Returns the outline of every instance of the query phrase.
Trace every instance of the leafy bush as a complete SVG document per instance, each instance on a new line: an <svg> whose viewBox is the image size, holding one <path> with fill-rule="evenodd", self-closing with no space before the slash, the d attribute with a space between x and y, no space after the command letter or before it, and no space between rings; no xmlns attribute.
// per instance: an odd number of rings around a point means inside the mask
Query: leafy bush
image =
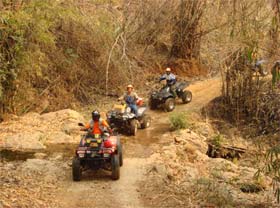
<svg viewBox="0 0 280 208"><path fill-rule="evenodd" d="M189 127L190 125L189 126L187 115L184 113L174 113L172 114L171 114L170 118L169 118L171 126L171 129L174 130L185 129Z"/></svg>
<svg viewBox="0 0 280 208"><path fill-rule="evenodd" d="M108 53L117 35L116 28L119 25L113 19L112 15L107 15L108 11L103 9L93 12L81 11L74 1L55 1L49 0L43 1L31 0L20 6L17 10L7 9L0 11L0 111L17 113L20 114L36 109L44 99L50 102L49 110L53 110L70 107L69 105L74 102L92 102L93 95L104 90L105 75L104 71L108 57ZM109 74L116 80L124 81L126 77L122 74L118 73L117 61L115 61L114 69L116 72ZM110 87L113 88L120 83L110 82ZM118 56L115 60L120 60ZM120 74L120 76L115 76L115 74Z"/></svg>
<svg viewBox="0 0 280 208"><path fill-rule="evenodd" d="M224 142L224 138L223 135L219 134L218 134L216 135L215 135L211 141L212 144L217 147L221 147L223 142Z"/></svg>

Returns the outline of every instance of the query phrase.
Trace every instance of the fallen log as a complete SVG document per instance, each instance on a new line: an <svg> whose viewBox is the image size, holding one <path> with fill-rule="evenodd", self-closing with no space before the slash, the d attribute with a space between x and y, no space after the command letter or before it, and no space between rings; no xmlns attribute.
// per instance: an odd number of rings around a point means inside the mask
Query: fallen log
<svg viewBox="0 0 280 208"><path fill-rule="evenodd" d="M240 147L230 146L223 145L219 144L220 145L216 145L209 143L208 144L208 148L207 155L212 158L219 158L232 159L237 158L235 159L240 159L243 153L244 154L246 151L246 149Z"/></svg>

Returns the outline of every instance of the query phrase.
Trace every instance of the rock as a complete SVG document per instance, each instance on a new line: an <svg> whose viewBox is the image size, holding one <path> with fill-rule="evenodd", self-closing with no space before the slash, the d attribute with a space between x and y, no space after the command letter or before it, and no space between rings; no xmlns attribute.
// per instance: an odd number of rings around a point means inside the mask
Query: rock
<svg viewBox="0 0 280 208"><path fill-rule="evenodd" d="M25 119L30 120L28 119L34 120L34 117L36 119L40 117L40 114L33 112L31 112L26 114L21 118Z"/></svg>
<svg viewBox="0 0 280 208"><path fill-rule="evenodd" d="M176 136L177 137L174 137L175 144L176 143L181 143L183 141L182 138Z"/></svg>
<svg viewBox="0 0 280 208"><path fill-rule="evenodd" d="M154 153L150 156L149 161L150 159L151 163L155 163L159 161L161 157L160 153Z"/></svg>
<svg viewBox="0 0 280 208"><path fill-rule="evenodd" d="M5 138L3 143L0 143L0 147L6 149L12 149L24 151L27 150L38 150L47 148L41 142L44 136L42 133L38 132L34 132L32 133L20 133L13 135L8 136Z"/></svg>
<svg viewBox="0 0 280 208"><path fill-rule="evenodd" d="M62 175L63 171L61 171L61 168L55 163L51 161L40 159L27 159L27 161L23 163L21 167L23 172L36 172L42 174L46 177L46 179L51 181L52 180Z"/></svg>
<svg viewBox="0 0 280 208"><path fill-rule="evenodd" d="M9 170L15 170L17 168L15 164L11 163L7 163L5 166L5 168L9 169L7 170L11 169Z"/></svg>
<svg viewBox="0 0 280 208"><path fill-rule="evenodd" d="M72 119L82 121L84 120L83 116L82 116L77 112L73 110L68 109L64 109L59 111L48 113L41 115L41 120L53 121L60 120Z"/></svg>
<svg viewBox="0 0 280 208"><path fill-rule="evenodd" d="M76 134L80 134L80 130L79 132L80 129L75 121L67 121L63 123L61 129L65 134L70 135Z"/></svg>
<svg viewBox="0 0 280 208"><path fill-rule="evenodd" d="M194 181L192 180L196 179L200 177L200 171L196 168L189 166L187 166L185 173L184 171L185 178L189 181Z"/></svg>
<svg viewBox="0 0 280 208"><path fill-rule="evenodd" d="M54 161L58 161L63 159L63 153L58 153L54 155L50 160Z"/></svg>
<svg viewBox="0 0 280 208"><path fill-rule="evenodd" d="M165 156L171 160L174 160L177 156L176 151L174 150L165 150L164 152Z"/></svg>
<svg viewBox="0 0 280 208"><path fill-rule="evenodd" d="M194 155L192 154L194 154L196 150L195 146L189 143L186 143L183 147L184 151L188 154Z"/></svg>
<svg viewBox="0 0 280 208"><path fill-rule="evenodd" d="M76 143L80 140L75 141L73 137L68 135L63 132L57 131L59 132L52 132L49 136L48 134L48 138L46 140L46 144L60 144L73 143L77 142Z"/></svg>
<svg viewBox="0 0 280 208"><path fill-rule="evenodd" d="M209 157L205 154L200 151L196 150L195 153L196 157L195 160L201 162L205 162L209 161Z"/></svg>
<svg viewBox="0 0 280 208"><path fill-rule="evenodd" d="M167 170L164 164L155 164L152 168L153 171L157 172L160 176L164 178L167 177Z"/></svg>
<svg viewBox="0 0 280 208"><path fill-rule="evenodd" d="M80 140L80 136L81 132L79 131L78 122L83 122L84 120L83 116L77 112L69 109L67 109L54 112L48 113L41 115L37 113L29 113L21 117L19 117L15 120L12 119L0 124L1 133L0 131L0 148L11 148L19 150L32 150L43 149L45 148L44 144L57 144L78 143Z"/></svg>
<svg viewBox="0 0 280 208"><path fill-rule="evenodd" d="M47 158L47 154L43 153L35 153L34 156L36 159L43 159Z"/></svg>
<svg viewBox="0 0 280 208"><path fill-rule="evenodd" d="M206 137L210 137L215 134L215 132L212 127L211 124L203 122L197 122L195 123L196 131L198 132L204 136Z"/></svg>

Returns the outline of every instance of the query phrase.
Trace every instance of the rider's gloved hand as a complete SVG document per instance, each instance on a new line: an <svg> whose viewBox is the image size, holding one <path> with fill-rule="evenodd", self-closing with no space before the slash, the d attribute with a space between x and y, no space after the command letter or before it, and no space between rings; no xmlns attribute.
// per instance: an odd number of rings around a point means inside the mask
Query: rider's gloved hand
<svg viewBox="0 0 280 208"><path fill-rule="evenodd" d="M87 131L89 129L85 128L81 128L80 131Z"/></svg>

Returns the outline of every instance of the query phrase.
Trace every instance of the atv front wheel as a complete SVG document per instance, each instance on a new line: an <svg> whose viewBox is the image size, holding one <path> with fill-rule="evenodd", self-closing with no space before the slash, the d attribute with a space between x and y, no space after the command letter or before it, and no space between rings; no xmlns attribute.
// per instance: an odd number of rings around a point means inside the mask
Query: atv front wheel
<svg viewBox="0 0 280 208"><path fill-rule="evenodd" d="M130 134L134 136L136 136L136 135L138 128L137 120L135 119L134 119L130 121Z"/></svg>
<svg viewBox="0 0 280 208"><path fill-rule="evenodd" d="M155 110L157 108L157 104L151 99L149 101L149 106L151 110Z"/></svg>
<svg viewBox="0 0 280 208"><path fill-rule="evenodd" d="M151 119L150 116L144 115L142 119L141 120L141 128L144 129L150 127L151 123Z"/></svg>
<svg viewBox="0 0 280 208"><path fill-rule="evenodd" d="M165 102L165 103L164 107L167 112L170 112L174 110L175 108L175 99L173 98L168 98Z"/></svg>
<svg viewBox="0 0 280 208"><path fill-rule="evenodd" d="M123 158L122 145L119 138L118 137L117 144L117 152L118 150L119 160L120 166L123 166Z"/></svg>
<svg viewBox="0 0 280 208"><path fill-rule="evenodd" d="M112 157L111 161L112 169L112 173L111 178L114 180L118 180L120 177L120 165L119 156L118 154L114 154Z"/></svg>
<svg viewBox="0 0 280 208"><path fill-rule="evenodd" d="M182 98L183 103L187 104L185 103L190 103L192 100L192 93L189 91L184 91L182 97Z"/></svg>
<svg viewBox="0 0 280 208"><path fill-rule="evenodd" d="M75 157L74 159L73 157L72 164L72 176L74 181L79 181L81 180L81 176L82 174L80 161L79 159Z"/></svg>

